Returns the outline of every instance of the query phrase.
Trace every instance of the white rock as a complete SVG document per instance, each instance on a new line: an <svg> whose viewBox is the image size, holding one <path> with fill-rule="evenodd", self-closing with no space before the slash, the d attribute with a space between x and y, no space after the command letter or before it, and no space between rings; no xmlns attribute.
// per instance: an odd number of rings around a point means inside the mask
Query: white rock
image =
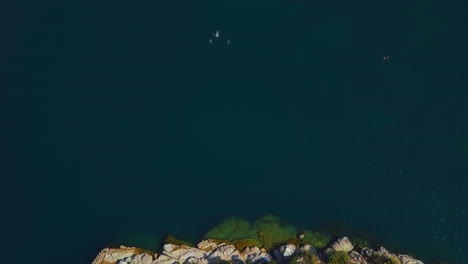
<svg viewBox="0 0 468 264"><path fill-rule="evenodd" d="M176 248L176 245L172 244L164 244L163 249L164 251L171 252Z"/></svg>
<svg viewBox="0 0 468 264"><path fill-rule="evenodd" d="M122 246L119 248L106 248L100 251L98 255L93 261L92 264L113 263L115 263L120 260L130 256L134 255L137 249L133 247L126 247Z"/></svg>
<svg viewBox="0 0 468 264"><path fill-rule="evenodd" d="M295 252L296 250L296 246L292 244L287 244L280 247L280 253L281 253L283 257L288 257L292 256Z"/></svg>
<svg viewBox="0 0 468 264"><path fill-rule="evenodd" d="M344 237L340 239L339 239L331 245L331 248L335 251L339 251L348 252L352 250L353 250L354 247L353 246L349 240L348 237Z"/></svg>

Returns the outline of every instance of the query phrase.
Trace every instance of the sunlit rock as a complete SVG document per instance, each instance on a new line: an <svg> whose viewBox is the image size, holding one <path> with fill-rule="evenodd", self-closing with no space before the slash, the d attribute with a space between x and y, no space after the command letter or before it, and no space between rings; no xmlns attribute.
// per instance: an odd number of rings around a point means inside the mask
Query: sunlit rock
<svg viewBox="0 0 468 264"><path fill-rule="evenodd" d="M348 237L344 237L340 239L339 239L330 246L334 251L338 251L349 252L354 248L350 241L349 241Z"/></svg>
<svg viewBox="0 0 468 264"><path fill-rule="evenodd" d="M403 255L402 254L398 255L398 257L400 260L402 264L425 264L422 261L415 259L407 255Z"/></svg>

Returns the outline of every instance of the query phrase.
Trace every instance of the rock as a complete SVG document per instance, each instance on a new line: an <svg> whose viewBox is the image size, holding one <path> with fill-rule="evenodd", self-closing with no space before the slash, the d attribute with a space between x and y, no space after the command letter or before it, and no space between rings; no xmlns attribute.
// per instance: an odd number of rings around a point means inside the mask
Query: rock
<svg viewBox="0 0 468 264"><path fill-rule="evenodd" d="M151 264L153 260L153 257L150 255L146 253L144 253L140 254L134 255L130 257L127 257L118 261L117 264Z"/></svg>
<svg viewBox="0 0 468 264"><path fill-rule="evenodd" d="M204 251L199 249L181 245L182 246L177 246L176 248L172 248L172 251L165 251L162 253L172 258L176 259L180 262L184 262L188 259L192 257L199 259L203 259L206 258L207 253Z"/></svg>
<svg viewBox="0 0 468 264"><path fill-rule="evenodd" d="M192 256L192 257L187 258L185 262L183 263L188 264L198 264L200 261L201 260L197 258Z"/></svg>
<svg viewBox="0 0 468 264"><path fill-rule="evenodd" d="M138 250L137 248L131 247L126 247L122 246L119 248L106 248L102 250L94 260L92 264L116 263L120 260L134 255L137 254Z"/></svg>
<svg viewBox="0 0 468 264"><path fill-rule="evenodd" d="M265 263L270 262L272 258L271 257L266 251L263 251L257 247L249 247L244 249L241 253L241 257L245 262L249 261L253 263Z"/></svg>
<svg viewBox="0 0 468 264"><path fill-rule="evenodd" d="M278 262L283 263L287 262L295 252L296 250L296 246L292 244L288 244L280 246L277 250L276 248L274 251L275 257L276 258Z"/></svg>
<svg viewBox="0 0 468 264"><path fill-rule="evenodd" d="M365 247L365 249L364 247L361 251L361 255L362 255L367 258L372 258L374 251L373 249Z"/></svg>
<svg viewBox="0 0 468 264"><path fill-rule="evenodd" d="M317 251L312 245L306 244L302 246L301 246L299 250L302 253L308 253L316 255L318 255Z"/></svg>
<svg viewBox="0 0 468 264"><path fill-rule="evenodd" d="M339 239L330 246L334 251L338 251L349 252L354 248L350 241L349 241L348 237L344 237L340 239Z"/></svg>
<svg viewBox="0 0 468 264"><path fill-rule="evenodd" d="M367 264L367 262L364 256L355 251L351 251L349 254L350 259L352 264Z"/></svg>
<svg viewBox="0 0 468 264"><path fill-rule="evenodd" d="M280 247L279 250L283 257L288 257L292 256L295 252L296 250L296 246L292 244L287 244Z"/></svg>
<svg viewBox="0 0 468 264"><path fill-rule="evenodd" d="M191 249L186 249L184 252L179 255L178 260L182 262L184 262L188 260L188 259L192 259L194 258L199 260L202 259L206 258L207 254L203 251L199 249L193 248L189 248Z"/></svg>
<svg viewBox="0 0 468 264"><path fill-rule="evenodd" d="M170 264L181 263L176 259L172 258L165 255L160 255L157 259L152 262L152 264Z"/></svg>
<svg viewBox="0 0 468 264"><path fill-rule="evenodd" d="M169 252L175 251L174 250L176 247L176 245L172 244L167 244L163 245L163 250Z"/></svg>
<svg viewBox="0 0 468 264"><path fill-rule="evenodd" d="M240 255L239 251L237 251L233 245L230 245L223 243L221 244L220 244L208 254L208 259L213 259L218 258L222 260L232 260L233 255L237 255L238 256Z"/></svg>
<svg viewBox="0 0 468 264"><path fill-rule="evenodd" d="M217 245L219 244L212 240L204 240L199 243L198 243L197 247L200 249L205 251L209 251L217 247Z"/></svg>
<svg viewBox="0 0 468 264"><path fill-rule="evenodd" d="M273 261L271 256L266 249L253 246L247 247L240 253L233 244L219 243L214 240L203 240L195 247L184 245L165 244L161 255L149 253L137 248L126 247L114 248L107 248L102 250L91 264L215 264L221 261L228 261L234 264L246 264L247 262L258 264L266 264ZM384 264L390 259L392 264L424 264L424 263L407 255L396 255L381 247L377 249L366 248L362 248L360 252L353 250L353 246L347 237L343 237L335 242L323 252L319 252L311 245L302 245L299 249L293 244L285 244L273 250L276 261L280 264L285 264L296 255L298 256L297 261L304 264L313 261L305 253L312 254L319 257L320 261L326 259L330 253L339 251L348 253L350 258L350 264Z"/></svg>
<svg viewBox="0 0 468 264"><path fill-rule="evenodd" d="M391 253L383 247L381 247L376 250L375 250L368 248L364 248L361 250L361 254L370 261L376 264L382 264L392 258L395 259L399 260L398 256L392 253Z"/></svg>
<svg viewBox="0 0 468 264"><path fill-rule="evenodd" d="M398 256L398 257L402 264L425 264L422 261L415 259L407 255L401 255L403 254L399 255Z"/></svg>

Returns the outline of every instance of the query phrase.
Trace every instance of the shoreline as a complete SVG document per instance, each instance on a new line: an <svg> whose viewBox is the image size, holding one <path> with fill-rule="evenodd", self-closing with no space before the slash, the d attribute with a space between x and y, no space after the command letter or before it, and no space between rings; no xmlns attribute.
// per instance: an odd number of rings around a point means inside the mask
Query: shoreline
<svg viewBox="0 0 468 264"><path fill-rule="evenodd" d="M328 233L306 230L298 230L291 226L285 225L276 216L268 215L259 219L252 224L240 218L233 217L226 219L208 231L201 242L195 245L176 238L172 236L167 237L160 253L139 248L122 246L115 248L108 247L99 252L91 264L269 264L402 264L424 264L423 262L401 252L393 253L381 246L370 243L364 239L356 237L348 238L349 236L335 237Z"/></svg>

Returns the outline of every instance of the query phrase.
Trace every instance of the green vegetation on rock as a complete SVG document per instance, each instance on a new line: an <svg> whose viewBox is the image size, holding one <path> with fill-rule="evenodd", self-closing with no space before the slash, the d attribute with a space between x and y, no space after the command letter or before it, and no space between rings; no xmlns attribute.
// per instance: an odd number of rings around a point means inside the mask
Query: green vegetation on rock
<svg viewBox="0 0 468 264"><path fill-rule="evenodd" d="M257 247L261 248L263 245L259 240L255 239L244 239L240 240L236 240L232 242L232 243L237 250L241 251L248 247Z"/></svg>
<svg viewBox="0 0 468 264"><path fill-rule="evenodd" d="M251 228L251 226L249 222L240 218L235 217L231 217L226 219L205 234L205 238L209 238L214 239L232 241L236 240L249 239L255 239L257 238L255 230Z"/></svg>
<svg viewBox="0 0 468 264"><path fill-rule="evenodd" d="M302 253L304 254L299 254L294 256L288 263L289 264L319 264L321 263L320 260L317 255L310 253Z"/></svg>
<svg viewBox="0 0 468 264"><path fill-rule="evenodd" d="M314 232L309 230L305 230L303 233L304 237L302 240L303 243L309 244L313 246L318 249L322 249L326 247L332 240L332 235L328 234L329 233L318 232Z"/></svg>
<svg viewBox="0 0 468 264"><path fill-rule="evenodd" d="M170 236L167 236L164 242L166 244L182 245L193 246L191 243L177 238L173 236L169 235Z"/></svg>
<svg viewBox="0 0 468 264"><path fill-rule="evenodd" d="M298 239L298 232L296 228L292 226L282 224L279 218L273 215L267 215L255 221L252 225L246 220L236 217L231 217L226 219L206 233L203 237L231 243L239 250L252 246L263 247L269 250L284 243L289 243L298 245L305 243L310 244L315 247L320 249L325 247L330 243L332 236L326 233L309 231L309 230L303 232L304 236L303 239Z"/></svg>
<svg viewBox="0 0 468 264"><path fill-rule="evenodd" d="M350 263L350 259L349 255L345 252L341 251L335 251L331 253L330 254L328 258L328 264L348 264Z"/></svg>
<svg viewBox="0 0 468 264"><path fill-rule="evenodd" d="M263 217L256 221L253 225L257 232L258 238L262 243L265 248L270 249L279 245L291 239L295 239L296 237L297 231L294 227L282 225L278 217L272 215L268 215Z"/></svg>
<svg viewBox="0 0 468 264"><path fill-rule="evenodd" d="M391 255L393 256L391 256L386 260L382 263L385 264L401 264L400 260L395 256Z"/></svg>

